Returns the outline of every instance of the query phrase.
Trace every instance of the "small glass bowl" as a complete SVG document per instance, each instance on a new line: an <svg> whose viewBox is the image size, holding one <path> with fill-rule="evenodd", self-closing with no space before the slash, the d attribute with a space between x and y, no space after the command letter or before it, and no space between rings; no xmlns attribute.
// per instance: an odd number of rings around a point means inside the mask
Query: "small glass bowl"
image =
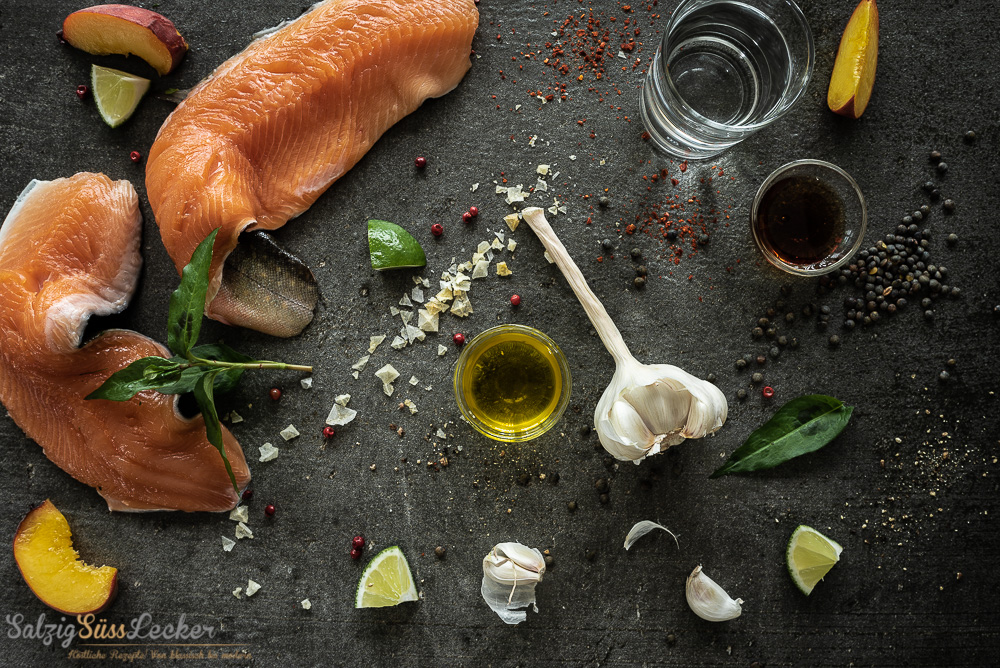
<svg viewBox="0 0 1000 668"><path fill-rule="evenodd" d="M480 433L494 440L511 443L528 441L540 436L549 430L558 422L568 405L571 393L572 381L567 359L556 343L548 336L539 330L522 325L506 324L489 329L477 335L465 346L457 362L454 377L454 392L458 406L464 418ZM554 408L545 418L528 429L522 430L505 430L487 423L475 415L462 389L472 372L472 364L483 350L496 343L499 338L513 334L529 339L539 345L543 354L548 355L554 363L561 380L561 390Z"/></svg>
<svg viewBox="0 0 1000 668"><path fill-rule="evenodd" d="M789 273L802 276L817 276L833 272L849 262L862 246L867 227L867 213L865 199L856 181L843 169L824 160L803 159L788 163L772 172L759 187L751 207L750 224L755 243L768 261L777 268ZM831 254L809 265L798 265L787 262L774 253L762 237L756 225L758 209L765 194L779 179L794 176L815 177L833 189L839 197L844 207L844 226L842 240Z"/></svg>

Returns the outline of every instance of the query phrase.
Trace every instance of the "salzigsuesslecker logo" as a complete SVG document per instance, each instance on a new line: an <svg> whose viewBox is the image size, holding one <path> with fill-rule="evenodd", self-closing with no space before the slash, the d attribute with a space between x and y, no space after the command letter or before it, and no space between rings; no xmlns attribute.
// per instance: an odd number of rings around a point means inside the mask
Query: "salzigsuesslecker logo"
<svg viewBox="0 0 1000 668"><path fill-rule="evenodd" d="M23 613L6 614L7 638L14 640L20 639L37 641L48 647L54 643L66 649L76 640L92 642L111 643L118 641L126 641L130 643L147 643L208 640L215 640L219 628L213 625L189 624L186 620L186 615L182 612L174 623L156 624L152 615L146 612L125 622L114 623L102 618L97 618L94 614L78 615L74 617L60 616L58 621L50 621L46 613L42 611L35 620L28 620Z"/></svg>

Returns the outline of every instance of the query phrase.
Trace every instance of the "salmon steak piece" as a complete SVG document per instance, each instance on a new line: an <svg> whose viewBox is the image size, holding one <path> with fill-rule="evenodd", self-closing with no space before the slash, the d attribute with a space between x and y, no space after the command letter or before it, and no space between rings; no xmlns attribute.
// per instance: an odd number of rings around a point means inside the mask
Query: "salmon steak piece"
<svg viewBox="0 0 1000 668"><path fill-rule="evenodd" d="M46 456L69 475L99 491L112 511L176 510L193 511L226 511L236 506L239 500L217 449L207 440L203 418L185 419L177 410L178 397L147 390L124 402L84 399L113 373L146 356L172 357L165 347L137 332L109 329L80 348L86 324L91 315L107 315L124 310L135 288L142 261L140 253L141 223L137 194L129 181L112 181L104 174L80 173L69 178L29 183L0 227L0 399L19 428L42 447ZM240 490L248 484L250 476L241 446L223 426L224 445Z"/></svg>
<svg viewBox="0 0 1000 668"><path fill-rule="evenodd" d="M218 227L205 315L223 322L285 337L297 334L311 321L319 290L309 268L277 247L264 231L277 229L309 208L324 191L354 165L390 127L430 98L444 95L456 87L470 67L471 44L479 19L474 0L325 0L295 20L260 37L193 88L162 125L147 158L146 183L149 199L164 245L179 271L188 263L197 244Z"/></svg>

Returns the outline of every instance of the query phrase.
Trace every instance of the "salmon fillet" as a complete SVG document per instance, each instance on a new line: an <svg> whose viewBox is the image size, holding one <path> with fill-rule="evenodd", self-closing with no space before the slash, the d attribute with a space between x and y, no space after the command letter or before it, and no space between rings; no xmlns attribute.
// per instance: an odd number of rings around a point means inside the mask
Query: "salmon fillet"
<svg viewBox="0 0 1000 668"><path fill-rule="evenodd" d="M96 488L112 510L158 510L221 511L233 508L239 500L218 451L207 441L202 417L188 421L177 412L177 397L147 391L126 402L83 399L113 373L144 356L171 356L163 346L135 332L111 329L79 348L88 317L121 312L133 293L141 265L140 249L141 221L136 192L128 181L113 182L103 174L82 173L50 182L33 181L20 196L0 229L0 398L16 424L41 446L49 459L79 481ZM224 444L239 487L244 487L251 478L241 449L233 436L223 427Z"/></svg>
<svg viewBox="0 0 1000 668"><path fill-rule="evenodd" d="M147 192L164 244L179 271L188 262L197 244L216 228L222 228L216 240L206 314L218 320L280 336L296 335L312 319L312 306L294 317L273 306L262 293L257 300L227 288L225 264L241 233L255 229L274 230L304 211L335 181L350 169L393 124L419 107L428 98L443 95L456 87L470 67L471 44L479 16L473 0L327 0L284 27L255 41L192 90L163 124L149 153L146 172ZM269 291L265 280L260 281L260 293Z"/></svg>

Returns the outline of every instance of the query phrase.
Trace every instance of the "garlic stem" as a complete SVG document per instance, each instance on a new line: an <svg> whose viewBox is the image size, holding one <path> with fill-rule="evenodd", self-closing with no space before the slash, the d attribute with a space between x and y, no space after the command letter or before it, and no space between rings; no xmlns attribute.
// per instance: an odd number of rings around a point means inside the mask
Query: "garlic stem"
<svg viewBox="0 0 1000 668"><path fill-rule="evenodd" d="M529 207L522 212L523 219L535 233L568 282L608 351L619 365L634 358L628 349L622 335L599 299L588 285L582 273L554 232L544 215L544 211L538 207Z"/></svg>

